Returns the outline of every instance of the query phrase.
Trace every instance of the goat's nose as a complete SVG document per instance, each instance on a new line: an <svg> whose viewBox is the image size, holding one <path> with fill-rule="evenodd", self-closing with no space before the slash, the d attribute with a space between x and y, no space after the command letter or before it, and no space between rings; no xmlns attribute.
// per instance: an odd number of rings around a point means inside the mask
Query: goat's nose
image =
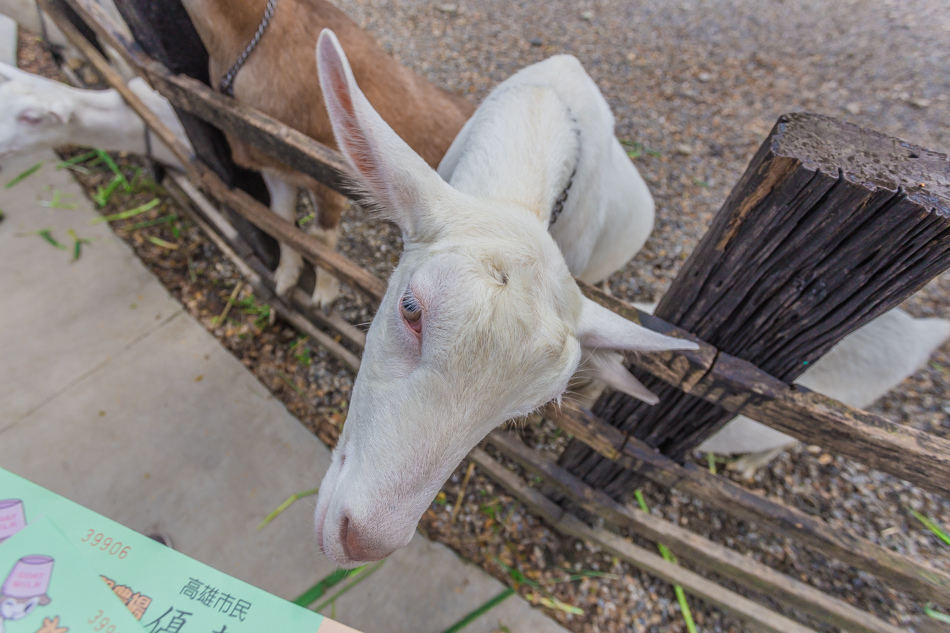
<svg viewBox="0 0 950 633"><path fill-rule="evenodd" d="M341 525L340 538L344 552L351 561L362 562L368 562L382 560L395 550L376 541L350 519L345 513Z"/></svg>

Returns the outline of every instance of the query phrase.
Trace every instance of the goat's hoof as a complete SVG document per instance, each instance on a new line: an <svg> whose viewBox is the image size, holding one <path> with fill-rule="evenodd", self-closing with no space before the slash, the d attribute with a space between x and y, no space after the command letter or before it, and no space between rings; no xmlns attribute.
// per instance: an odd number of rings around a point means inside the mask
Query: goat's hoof
<svg viewBox="0 0 950 633"><path fill-rule="evenodd" d="M275 290L277 295L282 298L286 298L296 285L299 277L299 269L295 269L278 266L275 275Z"/></svg>
<svg viewBox="0 0 950 633"><path fill-rule="evenodd" d="M339 281L326 271L317 268L315 286L311 301L311 306L318 306L325 311L329 310L334 302L340 295L340 288Z"/></svg>

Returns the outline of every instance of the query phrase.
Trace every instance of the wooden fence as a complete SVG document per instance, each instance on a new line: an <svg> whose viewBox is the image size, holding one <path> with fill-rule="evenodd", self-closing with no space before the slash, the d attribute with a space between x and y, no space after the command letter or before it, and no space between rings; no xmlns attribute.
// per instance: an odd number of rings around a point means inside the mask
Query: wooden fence
<svg viewBox="0 0 950 633"><path fill-rule="evenodd" d="M582 283L584 294L627 318L658 331L688 337L701 345L697 352L627 356L628 363L662 398L652 410L607 393L592 413L567 405L544 412L575 439L560 460L528 448L511 433L496 429L484 442L542 479L547 496L478 448L469 456L481 469L560 531L590 541L763 630L786 633L809 628L638 547L610 531L592 528L571 513L576 508L669 547L683 558L820 621L845 630L894 633L899 628L738 553L622 503L628 488L641 478L678 491L874 575L920 600L950 605L950 575L795 509L747 490L716 474L677 460L734 414L741 414L947 497L950 492L950 442L786 383L850 331L899 302L950 265L950 165L946 156L824 117L793 114L780 119L653 317ZM147 109L90 42L67 21L65 10L72 9L175 107L252 144L345 194L348 168L339 154L261 113L214 92L202 82L170 72L122 36L94 0L40 0L67 35L187 168L165 181L199 225L281 315L357 371L365 336L349 323L306 308L306 297L297 289L286 301L275 296L272 273L206 195L379 302L385 290L385 282L275 215L246 193L229 188ZM342 336L343 346L324 332L329 329Z"/></svg>

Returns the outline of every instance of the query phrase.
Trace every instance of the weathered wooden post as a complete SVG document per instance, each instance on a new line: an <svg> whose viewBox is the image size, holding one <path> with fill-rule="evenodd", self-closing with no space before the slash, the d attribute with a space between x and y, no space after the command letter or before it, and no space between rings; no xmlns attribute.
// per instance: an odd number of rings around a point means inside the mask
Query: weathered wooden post
<svg viewBox="0 0 950 633"><path fill-rule="evenodd" d="M687 330L729 354L755 364L783 381L792 381L847 334L898 304L950 265L950 164L946 155L827 117L807 114L782 115L657 309L656 315ZM652 408L623 394L608 392L596 403L594 413L615 426L679 461L735 415L703 400L685 394L646 373L634 372L661 400ZM590 484L620 498L630 495L640 480L575 440L561 457L561 463Z"/></svg>

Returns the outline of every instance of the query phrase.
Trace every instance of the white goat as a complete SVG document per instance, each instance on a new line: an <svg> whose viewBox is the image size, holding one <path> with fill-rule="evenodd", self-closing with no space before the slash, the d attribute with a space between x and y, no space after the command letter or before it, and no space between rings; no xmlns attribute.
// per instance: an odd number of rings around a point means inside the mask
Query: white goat
<svg viewBox="0 0 950 633"><path fill-rule="evenodd" d="M0 13L12 18L18 25L40 35L45 31L49 43L59 48L62 52L65 59L74 67L84 62L85 58L78 50L74 48L63 33L45 13L41 14L35 0L0 0ZM96 0L130 40L131 35L113 0ZM121 56L113 49L106 47L106 53L112 63L126 80L132 79L135 74Z"/></svg>
<svg viewBox="0 0 950 633"><path fill-rule="evenodd" d="M146 153L145 124L115 90L89 90L79 89L0 63L0 164L6 158L70 144L142 155ZM135 78L128 85L190 149L190 144L178 118L167 100L149 87L143 80ZM152 155L163 164L181 169L181 165L169 149L152 136Z"/></svg>
<svg viewBox="0 0 950 633"><path fill-rule="evenodd" d="M844 338L800 377L796 383L857 408L866 408L919 369L950 335L950 321L937 318L916 319L900 309L892 309ZM698 447L698 451L725 455L746 454L729 466L749 478L759 468L798 441L794 438L743 416L738 416Z"/></svg>
<svg viewBox="0 0 950 633"><path fill-rule="evenodd" d="M436 174L382 119L362 93L334 33L324 29L317 44L319 79L338 145L378 210L400 226L406 246L368 335L345 426L321 487L315 514L315 531L322 551L338 565L351 566L384 557L408 543L419 519L445 480L473 446L495 427L560 397L585 355L594 374L642 399L655 400L612 356L612 349L651 351L696 349L696 344L660 335L628 321L584 298L571 276L596 281L627 261L649 235L654 206L643 182L613 134L613 118L604 99L575 57L557 56L523 70L496 88L456 138Z"/></svg>

